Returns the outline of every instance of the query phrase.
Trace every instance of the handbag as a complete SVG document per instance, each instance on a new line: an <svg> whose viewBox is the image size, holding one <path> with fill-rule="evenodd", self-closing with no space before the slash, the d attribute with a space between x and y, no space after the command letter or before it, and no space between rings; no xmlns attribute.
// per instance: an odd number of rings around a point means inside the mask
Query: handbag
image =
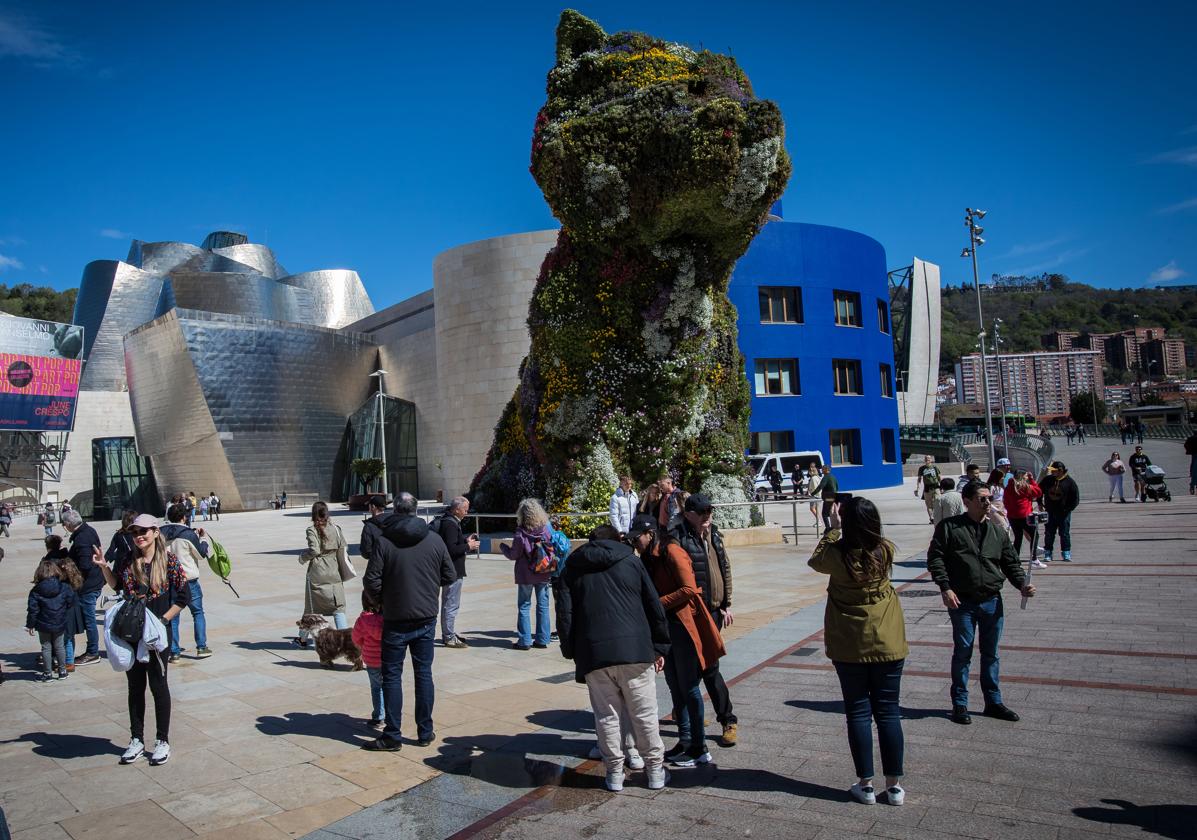
<svg viewBox="0 0 1197 840"><path fill-rule="evenodd" d="M348 555L347 546L344 539L343 534L341 534L341 539L338 547L337 556L339 571L342 582L350 580L356 577L357 573ZM337 525L339 534L341 529Z"/></svg>

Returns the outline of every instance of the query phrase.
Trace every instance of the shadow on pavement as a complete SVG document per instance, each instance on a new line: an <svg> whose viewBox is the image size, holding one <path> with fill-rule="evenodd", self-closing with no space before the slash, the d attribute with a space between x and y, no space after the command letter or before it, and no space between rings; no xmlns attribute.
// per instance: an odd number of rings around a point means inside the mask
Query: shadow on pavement
<svg viewBox="0 0 1197 840"><path fill-rule="evenodd" d="M295 651L300 649L292 641L262 641L258 642L234 641L232 645L242 650L255 651L271 650L284 651Z"/></svg>
<svg viewBox="0 0 1197 840"><path fill-rule="evenodd" d="M258 717L256 726L265 735L301 735L325 738L359 746L376 738L378 733L367 728L362 720L344 713L334 712L321 713L291 712L284 715Z"/></svg>
<svg viewBox="0 0 1197 840"><path fill-rule="evenodd" d="M544 710L531 712L526 718L529 724L537 727L554 729L562 731L581 733L590 736L594 736L594 719L593 712L586 710L560 710Z"/></svg>
<svg viewBox="0 0 1197 840"><path fill-rule="evenodd" d="M514 631L471 631L465 636L468 646L475 648L512 648L512 642L518 637Z"/></svg>
<svg viewBox="0 0 1197 840"><path fill-rule="evenodd" d="M789 700L784 703L791 707L826 713L833 713L839 715L844 713L842 701L823 701ZM930 718L947 718L948 712L944 709L920 708L913 708L902 706L900 710L902 719L909 720L918 720Z"/></svg>
<svg viewBox="0 0 1197 840"><path fill-rule="evenodd" d="M35 732L22 735L18 738L0 741L0 745L25 742L33 744L32 752L43 757L66 759L106 755L119 756L123 751L109 739L71 734L54 734Z"/></svg>
<svg viewBox="0 0 1197 840"><path fill-rule="evenodd" d="M1193 827L1197 819L1197 806L1176 804L1140 806L1126 800L1114 799L1102 799L1103 803L1118 806L1114 808L1084 807L1072 809L1074 814L1084 819L1114 825L1130 825L1172 840L1187 840L1194 836Z"/></svg>
<svg viewBox="0 0 1197 840"><path fill-rule="evenodd" d="M851 798L846 790L804 781L765 770L751 769L721 769L716 765L707 765L714 768L713 772L702 768L672 771L669 786L675 788L698 787L709 787L711 791L774 792L791 794L795 796L837 802L850 802ZM692 773L699 773L693 778L696 783L702 775L710 775L710 779L700 784L691 783Z"/></svg>

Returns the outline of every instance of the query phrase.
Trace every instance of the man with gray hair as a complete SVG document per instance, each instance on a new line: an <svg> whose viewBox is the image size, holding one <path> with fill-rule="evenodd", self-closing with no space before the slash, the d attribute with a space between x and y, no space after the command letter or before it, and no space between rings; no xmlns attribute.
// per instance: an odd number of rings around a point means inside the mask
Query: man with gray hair
<svg viewBox="0 0 1197 840"><path fill-rule="evenodd" d="M408 650L413 660L417 745L426 747L435 740L432 715L434 696L432 669L435 629L442 587L454 582L457 573L442 539L417 515L417 502L409 492L396 495L393 513L379 512L366 521L361 539L362 553L369 560L363 578L363 588L373 600L382 605L383 624L381 665L386 721L383 736L362 746L369 750L396 751L401 748L402 674ZM381 497L373 497L370 503L372 512L378 508Z"/></svg>
<svg viewBox="0 0 1197 840"><path fill-rule="evenodd" d="M94 555L103 552L99 535L92 526L84 523L79 513L73 509L62 512L62 523L69 535L71 545L69 555L83 578L83 584L77 595L82 607L87 646L84 655L75 659L74 665L90 664L99 660L99 637L96 619L96 603L105 583L102 569L94 564Z"/></svg>
<svg viewBox="0 0 1197 840"><path fill-rule="evenodd" d="M448 504L446 511L431 523L431 527L443 540L456 571L457 579L452 583L442 587L441 598L441 619L442 643L447 648L463 649L469 646L455 631L455 621L460 608L461 591L466 572L465 560L468 553L478 549L480 543L476 534L464 536L461 523L469 512L470 502L463 496L456 496Z"/></svg>

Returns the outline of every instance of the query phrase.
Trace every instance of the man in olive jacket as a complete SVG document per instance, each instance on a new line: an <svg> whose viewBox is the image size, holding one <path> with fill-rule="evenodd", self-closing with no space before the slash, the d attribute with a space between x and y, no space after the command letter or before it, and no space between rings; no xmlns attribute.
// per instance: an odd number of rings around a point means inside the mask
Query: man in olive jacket
<svg viewBox="0 0 1197 840"><path fill-rule="evenodd" d="M998 649L1004 616L1001 589L1007 580L1029 598L1035 594L1035 587L1027 582L1008 535L989 521L990 491L987 485L974 481L961 490L967 512L944 520L937 525L927 553L927 567L939 589L952 621L954 648L952 659L951 720L959 724L971 724L968 708L968 675L974 640L978 634L981 657L981 685L985 698L984 715L1008 721L1017 721L1019 716L1003 704L1000 691Z"/></svg>

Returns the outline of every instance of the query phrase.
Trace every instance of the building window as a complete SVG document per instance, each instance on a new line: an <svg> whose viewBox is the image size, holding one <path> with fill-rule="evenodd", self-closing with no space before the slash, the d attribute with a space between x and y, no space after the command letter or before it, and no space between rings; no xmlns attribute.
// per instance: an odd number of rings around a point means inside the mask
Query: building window
<svg viewBox="0 0 1197 840"><path fill-rule="evenodd" d="M750 454L762 454L793 451L794 447L794 436L792 431L775 431L771 432L752 432L750 442Z"/></svg>
<svg viewBox="0 0 1197 840"><path fill-rule="evenodd" d="M861 363L857 360L833 359L834 393L838 395L864 395L861 379Z"/></svg>
<svg viewBox="0 0 1197 840"><path fill-rule="evenodd" d="M831 465L858 465L862 463L860 456L860 433L858 429L832 429L829 434Z"/></svg>
<svg viewBox="0 0 1197 840"><path fill-rule="evenodd" d="M895 430L882 428L880 431L882 454L882 461L885 463L897 463L895 440Z"/></svg>
<svg viewBox="0 0 1197 840"><path fill-rule="evenodd" d="M890 334L890 326L888 306L885 300L877 299L877 317L879 330L883 333Z"/></svg>
<svg viewBox="0 0 1197 840"><path fill-rule="evenodd" d="M836 290L834 294L835 309L835 325L858 327L862 326L860 294L856 293Z"/></svg>
<svg viewBox="0 0 1197 840"><path fill-rule="evenodd" d="M757 359L755 363L755 395L760 396L783 395L800 395L800 390L798 374L798 363L796 359Z"/></svg>
<svg viewBox="0 0 1197 840"><path fill-rule="evenodd" d="M881 396L890 398L894 397L894 393L892 377L892 370L890 365L885 363L880 363L880 370Z"/></svg>
<svg viewBox="0 0 1197 840"><path fill-rule="evenodd" d="M801 289L796 287L760 287L758 291L761 323L803 323Z"/></svg>

